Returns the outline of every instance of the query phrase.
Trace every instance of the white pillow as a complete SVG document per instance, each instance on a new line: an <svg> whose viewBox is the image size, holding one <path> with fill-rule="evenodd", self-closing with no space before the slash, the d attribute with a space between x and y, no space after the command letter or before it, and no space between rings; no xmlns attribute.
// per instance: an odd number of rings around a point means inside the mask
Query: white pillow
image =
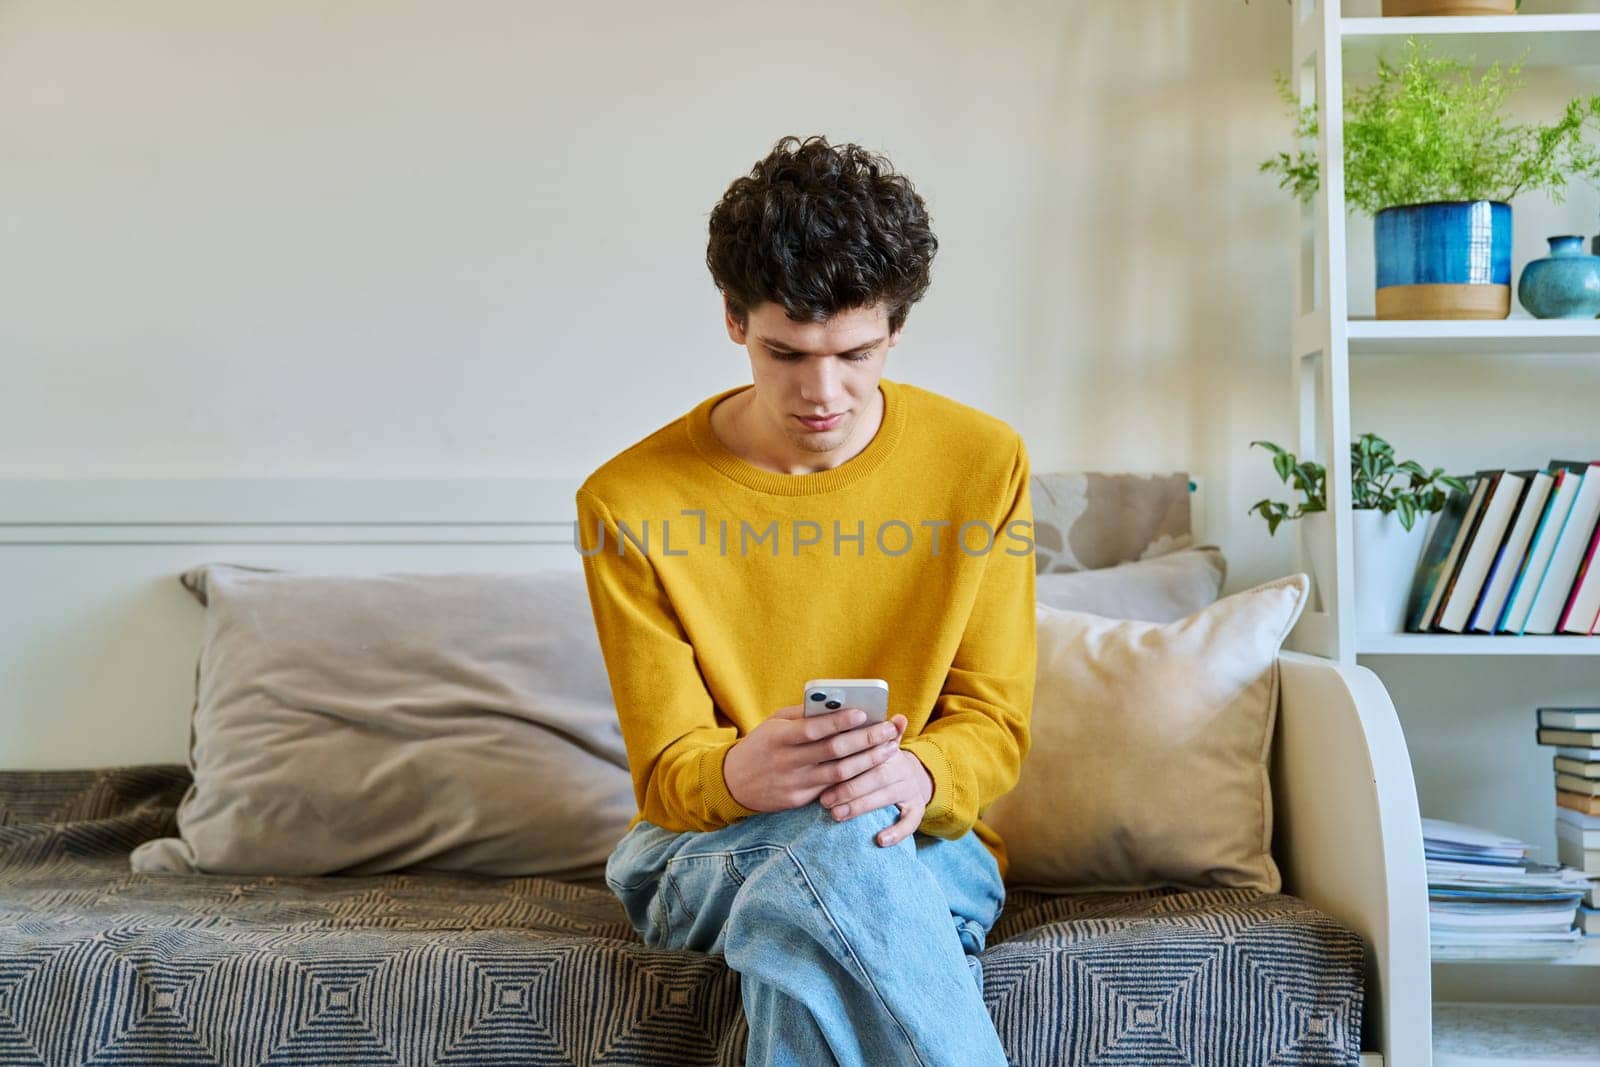
<svg viewBox="0 0 1600 1067"><path fill-rule="evenodd" d="M1036 599L1053 608L1090 612L1107 617L1136 619L1164 623L1181 619L1217 600L1226 577L1226 564L1220 548L1210 545L1176 551L1152 558L1121 563L1111 567L1036 575Z"/></svg>
<svg viewBox="0 0 1600 1067"><path fill-rule="evenodd" d="M1272 815L1268 764L1278 699L1278 656L1282 642L1304 609L1310 579L1298 573L1226 597L1178 622L1158 624L1036 606L1038 661L1030 745L1016 787L987 807L982 817L1004 839L1010 862L1008 885L1048 890L1141 890L1165 886L1250 888L1277 893L1282 880L1271 855Z"/></svg>

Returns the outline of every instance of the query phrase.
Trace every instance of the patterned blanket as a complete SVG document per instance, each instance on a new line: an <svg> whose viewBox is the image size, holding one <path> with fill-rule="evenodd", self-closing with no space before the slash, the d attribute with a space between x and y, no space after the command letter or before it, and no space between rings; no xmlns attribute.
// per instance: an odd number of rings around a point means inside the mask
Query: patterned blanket
<svg viewBox="0 0 1600 1067"><path fill-rule="evenodd" d="M154 765L0 774L0 1065L528 1064L742 1064L747 1040L737 977L719 956L649 949L638 939L602 879L579 883L421 871L354 878L132 874L126 854L145 839L176 834L175 809L191 778L182 765ZM1233 890L1055 896L1012 890L984 957L985 998L1013 1064L1355 1065L1361 1032L1363 946L1353 933L1296 898Z"/></svg>

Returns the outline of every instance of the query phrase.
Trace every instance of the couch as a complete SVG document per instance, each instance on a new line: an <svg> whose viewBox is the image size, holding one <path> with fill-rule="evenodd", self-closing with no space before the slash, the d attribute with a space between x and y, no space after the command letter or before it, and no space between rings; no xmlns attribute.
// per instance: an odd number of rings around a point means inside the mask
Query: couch
<svg viewBox="0 0 1600 1067"><path fill-rule="evenodd" d="M177 834L176 807L193 779L184 763L0 771L0 1064L265 1064L269 1063L742 1064L746 1038L737 977L718 957L650 949L639 940L601 878L492 877L431 870L307 877L132 872L128 855L141 844ZM1012 888L984 955L985 999L1014 1064L1324 1064L1428 1062L1426 906L1415 798L1394 708L1371 672L1285 651L1278 658L1281 683L1273 750L1274 856L1284 876L1282 893L1217 888L1064 895Z"/></svg>

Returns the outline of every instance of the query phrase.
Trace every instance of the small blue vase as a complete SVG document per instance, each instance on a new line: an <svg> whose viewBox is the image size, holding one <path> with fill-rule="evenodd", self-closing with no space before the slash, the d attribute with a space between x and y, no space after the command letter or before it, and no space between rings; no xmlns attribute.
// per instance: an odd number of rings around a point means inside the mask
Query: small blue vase
<svg viewBox="0 0 1600 1067"><path fill-rule="evenodd" d="M1529 313L1538 319L1593 319L1600 315L1600 255L1584 255L1582 235L1562 235L1548 238L1551 256L1530 262L1524 269L1518 288L1519 299Z"/></svg>

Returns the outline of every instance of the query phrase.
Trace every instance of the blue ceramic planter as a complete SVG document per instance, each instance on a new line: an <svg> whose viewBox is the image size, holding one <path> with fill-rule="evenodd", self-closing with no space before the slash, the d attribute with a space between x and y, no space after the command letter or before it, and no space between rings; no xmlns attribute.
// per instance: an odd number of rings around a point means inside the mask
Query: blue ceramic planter
<svg viewBox="0 0 1600 1067"><path fill-rule="evenodd" d="M1600 315L1600 256L1584 254L1582 235L1548 237L1551 256L1530 262L1524 269L1519 283L1518 296L1525 309L1537 319L1593 319Z"/></svg>
<svg viewBox="0 0 1600 1067"><path fill-rule="evenodd" d="M1395 207L1380 211L1374 219L1378 318L1506 318L1510 313L1512 214L1509 203L1487 201L1445 202Z"/></svg>

